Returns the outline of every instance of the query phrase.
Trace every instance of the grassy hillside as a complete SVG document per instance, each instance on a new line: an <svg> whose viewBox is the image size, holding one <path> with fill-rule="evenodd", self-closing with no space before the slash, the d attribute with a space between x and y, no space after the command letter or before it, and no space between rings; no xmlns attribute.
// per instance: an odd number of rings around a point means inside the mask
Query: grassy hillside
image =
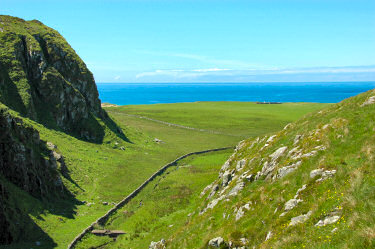
<svg viewBox="0 0 375 249"><path fill-rule="evenodd" d="M105 134L102 144L86 142L59 131L49 129L31 120L24 118L24 122L38 130L40 134L41 140L51 142L57 146L57 151L63 155L71 178L62 180L69 191L75 195L74 199L57 201L53 203L45 202L27 196L15 199L14 205L28 214L41 232L35 233L35 230L24 230L24 240L5 248L23 248L35 246L35 242L41 242L39 248L65 248L77 234L112 207L116 203L131 192L154 172L162 166L185 153L207 149L234 145L242 138L235 129L229 136L171 126L139 118L126 116L127 112L119 109L114 113L108 108L110 114L119 124L130 142L123 141L107 127L103 124ZM221 124L216 117L209 113L204 118L213 125L207 129L216 130ZM259 106L268 117L270 123L276 115L276 111L269 111L266 106ZM292 111L282 124L274 127L274 131L297 118ZM301 115L308 112L313 108L320 108L320 104L304 104L305 111L300 110ZM259 126L256 131L262 134L268 131ZM199 112L190 113L187 119L194 118ZM252 103L243 103L243 109L247 106L251 109ZM220 165L225 158L221 155L219 162L216 166ZM186 109L190 109L189 105L195 104L185 103ZM175 122L173 114L168 121ZM248 124L243 120L242 124L245 128ZM163 142L154 142L155 137ZM239 115L233 109L233 115ZM211 178L215 174L211 170ZM181 119L180 117L179 121L188 122ZM107 201L109 205L102 204ZM246 119L251 120L251 116ZM14 189L15 192L20 190Z"/></svg>
<svg viewBox="0 0 375 249"><path fill-rule="evenodd" d="M230 156L226 163L220 155L208 155L204 157L191 159L181 164L178 169L170 172L143 191L133 202L126 206L108 221L104 228L122 229L129 233L115 241L99 241L97 237L87 236L80 246L87 249L89 244L97 248L128 248L146 248L153 241L161 241L153 248L254 248L375 248L375 180L374 176L375 128L375 89L321 110L313 112L296 122L273 134L245 140L238 145L234 154ZM208 173L221 162L222 168L213 176ZM138 205L141 199L145 205Z"/></svg>
<svg viewBox="0 0 375 249"><path fill-rule="evenodd" d="M70 241L86 227L113 206L112 202L117 202L134 190L137 186L163 165L185 153L219 147L223 147L237 143L242 138L235 136L226 136L171 126L146 120L113 113L110 113L126 134L130 142L126 142L120 139L107 128L102 145L83 141L58 131L48 129L41 125L30 120L25 119L29 124L38 129L42 140L49 141L55 144L64 158L71 177L70 181L65 181L64 185L75 195L75 199L68 203L63 201L54 203L44 203L40 200L19 198L16 205L25 211L37 225L43 233L37 234L32 231L25 231L25 241L6 248L29 247L35 245L36 241L42 242L40 248L65 248ZM206 120L212 120L210 129L215 130L220 124L215 117L206 114ZM279 129L289 121L293 121L297 117L292 116L273 130ZM268 113L270 123L276 113L267 111L266 106L263 112ZM311 110L310 105L306 105L305 113ZM161 143L154 142L155 137L161 139ZM259 128L258 132L266 132ZM106 201L110 205L102 205ZM246 121L241 124L246 127ZM173 116L170 121L174 122ZM236 135L235 130L231 131ZM186 106L192 105L187 103Z"/></svg>

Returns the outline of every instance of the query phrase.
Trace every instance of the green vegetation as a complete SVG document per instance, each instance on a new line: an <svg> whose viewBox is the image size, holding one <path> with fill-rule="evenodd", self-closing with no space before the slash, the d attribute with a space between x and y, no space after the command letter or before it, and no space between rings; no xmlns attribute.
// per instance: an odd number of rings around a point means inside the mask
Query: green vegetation
<svg viewBox="0 0 375 249"><path fill-rule="evenodd" d="M153 241L165 240L165 248L207 248L210 240L216 237L222 237L224 241L220 248L228 248L229 242L234 246L241 246L261 248L373 248L375 244L374 226L375 220L374 178L373 174L375 162L374 158L375 142L373 135L375 128L375 122L373 118L375 111L373 104L362 105L375 97L375 91L373 90L331 106L323 110L311 113L272 136L268 135L245 140L239 144L236 151L228 160L227 169L224 164L218 179L219 165L224 163L225 158L215 153L188 159L180 163L178 168L170 168L169 172L156 180L140 193L135 199L112 216L105 225L105 229L122 229L128 233L115 241L107 240L104 244L101 238L90 235L86 236L78 248L125 248L145 248ZM234 172L226 189L223 176L226 172ZM300 200L290 209L285 211L285 204L292 199ZM245 187L236 194L229 195L242 181ZM292 219L307 214L306 218L291 226ZM199 195L206 185L213 183L203 197ZM284 175L280 173L287 167L295 169ZM320 173L313 177L309 175L316 169L321 169ZM206 207L211 204L218 200L212 209ZM316 226L323 221L327 223L322 226ZM215 190L214 184L218 184L219 189ZM212 190L214 195L208 196ZM279 155L274 154L279 149Z"/></svg>
<svg viewBox="0 0 375 249"><path fill-rule="evenodd" d="M104 229L121 229L127 232L127 234L118 238L116 242L111 244L110 248L148 248L150 241L157 241L161 238L169 237L175 230L184 225L188 215L195 211L200 203L199 194L205 186L215 180L218 171L222 165L234 150L228 150L226 151L209 153L198 156L193 156L181 161L175 166L168 169L163 175L158 177L149 184L137 197L132 200L123 208L118 211L107 223ZM91 235L87 235L82 242L75 248L81 248L98 247L113 240Z"/></svg>
<svg viewBox="0 0 375 249"><path fill-rule="evenodd" d="M114 114L122 111L126 113L155 119L176 124L210 131L214 131L223 135L232 135L244 138L257 136L273 132L291 121L299 118L308 112L310 112L321 109L328 105L318 103L314 104L308 103L291 103L264 105L260 105L249 102L196 102L187 104L186 103L166 104L140 105L134 105L106 108L110 112ZM134 119L127 118L127 122L135 122ZM120 116L116 115L117 119Z"/></svg>
<svg viewBox="0 0 375 249"><path fill-rule="evenodd" d="M60 34L37 21L29 21L7 16L0 16L0 121L1 128L0 223L0 240L14 242L4 248L66 248L73 238L135 189L165 164L186 153L216 148L233 146L242 140L232 155L230 150L191 156L180 161L150 183L133 199L109 218L101 229L121 229L127 232L116 240L87 234L77 248L147 248L152 241L166 240L157 246L164 248L208 248L213 238L220 237L224 240L219 247L276 248L375 248L375 200L374 155L375 149L374 90L333 105L306 103L286 103L279 105L260 105L242 102L211 102L126 106L105 105L109 115L101 107L93 77L83 62Z"/></svg>
<svg viewBox="0 0 375 249"><path fill-rule="evenodd" d="M60 152L65 158L71 180L64 180L64 185L74 194L76 199L85 203L74 202L68 203L64 201L49 204L33 199L23 204L23 199L19 199L17 205L25 210L44 233L44 238L32 231L26 232L29 243L23 242L7 248L17 248L24 246L33 246L37 240L41 242L40 248L49 248L54 247L65 248L77 234L103 214L113 206L112 202L117 202L130 193L160 167L185 153L207 149L230 146L242 139L236 136L228 136L170 126L144 119L126 116L126 108L112 112L111 108L107 108L111 116L123 130L130 142L123 141L107 128L105 130L105 135L102 145L83 141L62 132L48 129L41 125L30 120L24 119L28 123L39 130L41 139L55 144ZM257 105L264 113L268 113L270 124L277 111L269 112L266 105ZM216 130L220 123L215 116L206 115L205 120L213 119L211 130ZM273 129L273 132L283 127L287 123L297 118L290 114L291 118L286 120ZM303 104L306 108L306 113L311 110L312 105L319 109L320 104ZM247 106L251 108L256 104L250 103L242 103L243 109ZM269 128L265 131L261 126L257 131L261 134L269 132ZM161 143L154 142L154 138L162 139ZM195 104L185 103L186 109ZM198 110L187 117L198 115ZM172 114L169 121L176 123ZM243 120L242 124L245 128L248 124ZM231 134L237 135L234 129ZM102 205L106 201L110 205ZM232 115L236 115L235 108ZM225 107L225 102L220 104Z"/></svg>

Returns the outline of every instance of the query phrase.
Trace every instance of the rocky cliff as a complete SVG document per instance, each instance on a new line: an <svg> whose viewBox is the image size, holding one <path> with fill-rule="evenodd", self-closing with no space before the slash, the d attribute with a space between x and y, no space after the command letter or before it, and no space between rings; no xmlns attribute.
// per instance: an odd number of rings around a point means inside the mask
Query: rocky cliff
<svg viewBox="0 0 375 249"><path fill-rule="evenodd" d="M7 16L0 16L0 102L28 117L51 128L59 129L85 139L95 141L100 139L99 131L100 127L97 119L108 119L107 114L101 108L97 89L93 76L84 63L61 35L56 31L44 25L38 21L25 21L18 18Z"/></svg>
<svg viewBox="0 0 375 249"><path fill-rule="evenodd" d="M36 213L43 213L47 207L50 213L56 211L54 206L56 202L64 202L64 208L71 210L76 201L64 185L64 179L71 181L63 157L59 152L57 147L50 142L41 140L38 131L39 123L50 129L61 131L80 139L101 143L107 132L122 139L126 139L122 132L101 107L95 82L92 74L76 53L59 33L37 21L26 21L13 17L0 15L0 245L23 240L30 234L37 238L43 232L30 217L28 211L37 209ZM39 207L34 208L37 202Z"/></svg>
<svg viewBox="0 0 375 249"><path fill-rule="evenodd" d="M22 223L24 218L21 210L10 203L10 199L16 197L14 193L9 191L6 186L13 186L28 193L32 196L41 200L50 200L54 198L66 197L68 193L65 188L62 182L63 175L67 175L67 170L64 163L62 155L54 151L55 146L50 143L40 140L38 131L26 123L22 118L18 117L3 105L0 104L0 128L1 132L0 137L0 245L9 243L21 235L21 230L17 228L17 224Z"/></svg>

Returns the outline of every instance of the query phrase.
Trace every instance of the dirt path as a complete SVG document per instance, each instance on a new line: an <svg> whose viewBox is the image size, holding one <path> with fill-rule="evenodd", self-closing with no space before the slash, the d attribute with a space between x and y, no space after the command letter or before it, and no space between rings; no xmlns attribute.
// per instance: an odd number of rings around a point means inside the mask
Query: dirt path
<svg viewBox="0 0 375 249"><path fill-rule="evenodd" d="M112 208L104 215L99 218L94 222L86 228L78 235L76 236L72 242L68 245L68 249L70 249L74 248L77 243L88 233L92 230L96 224L102 225L106 222L110 215L111 215L126 204L132 199L150 182L157 176L163 174L165 170L171 166L175 166L177 162L183 159L192 155L196 155L211 152L219 151L233 148L235 147L226 147L224 148L219 148L189 153L182 156L167 164L161 168L157 171L150 177L144 182L135 190Z"/></svg>

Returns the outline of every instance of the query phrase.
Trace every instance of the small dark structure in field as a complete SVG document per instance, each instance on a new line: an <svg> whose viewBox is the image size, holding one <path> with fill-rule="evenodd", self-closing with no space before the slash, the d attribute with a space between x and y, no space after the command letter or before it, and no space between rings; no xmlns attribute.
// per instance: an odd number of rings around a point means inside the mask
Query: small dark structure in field
<svg viewBox="0 0 375 249"><path fill-rule="evenodd" d="M256 104L283 104L280 102L256 102Z"/></svg>
<svg viewBox="0 0 375 249"><path fill-rule="evenodd" d="M125 232L121 230L92 230L92 232L91 233L98 236L108 236L112 238L115 238L120 235L125 234Z"/></svg>

